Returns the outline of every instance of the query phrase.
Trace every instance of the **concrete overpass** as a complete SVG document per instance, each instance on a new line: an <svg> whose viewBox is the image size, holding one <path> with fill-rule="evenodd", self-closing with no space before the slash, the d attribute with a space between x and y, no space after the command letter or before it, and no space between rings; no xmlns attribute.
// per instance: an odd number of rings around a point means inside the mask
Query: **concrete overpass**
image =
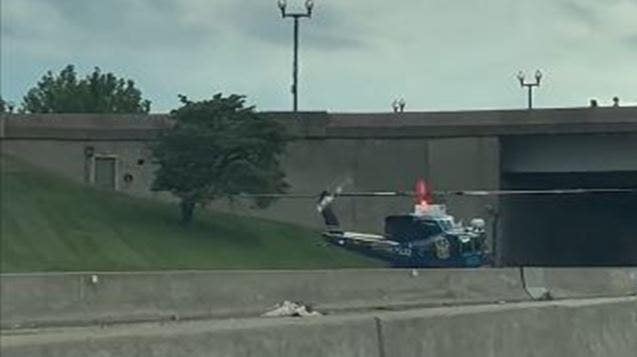
<svg viewBox="0 0 637 357"><path fill-rule="evenodd" d="M379 113L263 113L285 123L296 139L289 147L284 162L293 192L314 193L347 179L350 190L409 190L417 177L425 177L438 190L482 189L584 188L637 187L637 107L586 108L485 111ZM504 265L614 265L637 264L637 198L633 195L583 195L506 198L450 198L447 203L458 217L482 216L487 218L498 255ZM56 171L78 181L96 185L96 158L107 158L113 166L112 187L131 194L169 199L166 195L149 192L153 169L147 144L160 131L170 126L170 119L164 115L141 116L79 115L12 115L3 117L1 127L2 151ZM382 216L410 210L410 199L366 199L341 199L339 209L345 225L354 229L381 231ZM266 211L255 211L239 206L217 205L218 209L294 222L317 227L321 225L311 201L281 200ZM128 173L135 179L128 183L121 179ZM96 153L91 158L85 155L87 147Z"/></svg>

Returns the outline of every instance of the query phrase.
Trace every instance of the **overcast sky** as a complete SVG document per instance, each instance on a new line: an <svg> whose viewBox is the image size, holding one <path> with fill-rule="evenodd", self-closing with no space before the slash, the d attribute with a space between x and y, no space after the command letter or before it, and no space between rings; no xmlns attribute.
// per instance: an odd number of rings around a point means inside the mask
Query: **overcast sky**
<svg viewBox="0 0 637 357"><path fill-rule="evenodd" d="M612 96L619 96L623 103L637 103L637 0L332 0L315 0L314 17L301 23L300 108L306 110L353 111L388 111L393 98L405 97L408 110L444 110L518 108L526 106L526 97L514 75L520 68L530 76L538 68L544 72L543 81L535 96L537 107L585 106L590 98L598 98L600 105L610 104ZM67 64L75 64L82 77L95 66L135 80L152 104L152 112L166 112L178 105L177 94L184 94L194 99L203 99L217 92L245 94L261 110L287 110L291 109L292 23L281 19L274 0L1 0L1 23L0 88L3 97L16 102L49 69L57 72ZM302 9L302 0L288 0L289 8Z"/></svg>

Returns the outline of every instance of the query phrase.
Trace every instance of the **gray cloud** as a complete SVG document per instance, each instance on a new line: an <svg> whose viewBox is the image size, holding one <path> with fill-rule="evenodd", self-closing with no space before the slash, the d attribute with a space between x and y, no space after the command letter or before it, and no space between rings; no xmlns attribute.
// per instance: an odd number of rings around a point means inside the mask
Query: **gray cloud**
<svg viewBox="0 0 637 357"><path fill-rule="evenodd" d="M68 0L64 1L48 0L59 12L62 18L66 20L70 28L78 30L75 36L84 38L83 43L92 42L96 46L107 44L111 46L123 46L136 50L147 50L158 47L171 48L178 48L197 45L209 41L216 33L214 26L178 20L187 15L182 7L178 6L176 2L165 0L116 0L102 1Z"/></svg>
<svg viewBox="0 0 637 357"><path fill-rule="evenodd" d="M301 107L309 109L351 110L386 110L395 96L405 96L409 109L447 109L517 107L524 104L524 96L513 76L518 69L530 71L540 68L546 72L545 82L536 93L539 106L585 105L590 97L636 97L637 69L633 64L637 45L637 0L462 0L406 0L398 3L384 0L316 0L315 16L301 24ZM90 70L94 65L135 79L153 102L155 111L164 111L176 106L176 93L184 93L195 99L208 96L216 91L245 93L263 109L289 109L292 31L291 21L281 19L274 0L2 0L0 86L6 98L17 99L48 69L58 70L68 63L75 63L79 70ZM289 0L290 6L302 6L302 0Z"/></svg>
<svg viewBox="0 0 637 357"><path fill-rule="evenodd" d="M637 50L637 33L631 36L627 36L624 38L624 42L626 45L634 50Z"/></svg>
<svg viewBox="0 0 637 357"><path fill-rule="evenodd" d="M570 0L558 2L559 5L566 14L570 17L574 19L582 22L589 26L594 28L598 28L600 24L600 20L598 16L598 12L595 7L585 2L581 2Z"/></svg>
<svg viewBox="0 0 637 357"><path fill-rule="evenodd" d="M3 16L2 27L2 36L6 45L14 48L18 51L37 52L45 48L51 57L60 54L74 54L80 57L110 57L116 54L124 58L148 54L167 54L177 51L183 51L223 41L219 29L215 27L214 22L191 21L190 7L178 6L179 2L164 0L120 0L98 1L74 0L5 0L5 7L13 11ZM207 14L197 13L202 17Z"/></svg>

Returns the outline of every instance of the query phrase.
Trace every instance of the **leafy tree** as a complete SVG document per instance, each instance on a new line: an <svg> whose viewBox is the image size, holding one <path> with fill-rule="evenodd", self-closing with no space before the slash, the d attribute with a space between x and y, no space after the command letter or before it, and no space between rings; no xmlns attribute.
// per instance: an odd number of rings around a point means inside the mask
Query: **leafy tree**
<svg viewBox="0 0 637 357"><path fill-rule="evenodd" d="M93 72L82 79L78 79L73 65L68 65L55 76L50 70L42 77L35 87L31 88L23 99L22 111L34 113L148 113L150 109L150 101L142 99L141 91L135 87L135 82L129 79L117 78L113 73L102 73L100 68L96 67Z"/></svg>
<svg viewBox="0 0 637 357"><path fill-rule="evenodd" d="M245 97L235 94L225 97L221 93L214 95L212 99L194 102L180 95L181 107L170 113L176 124L161 135L153 150L155 161L159 165L152 188L156 191L168 191L180 198L181 220L184 224L191 223L196 205L204 205L214 200L222 198L232 199L235 195L243 193L282 193L289 187L285 180L285 176L280 166L280 156L285 149L287 138L282 125L274 121L260 117L255 111L254 106L244 107ZM264 198L254 198L252 203L261 208L266 207L272 200Z"/></svg>
<svg viewBox="0 0 637 357"><path fill-rule="evenodd" d="M13 105L11 102L7 101L5 101L0 95L0 114L5 113L9 113L13 112Z"/></svg>

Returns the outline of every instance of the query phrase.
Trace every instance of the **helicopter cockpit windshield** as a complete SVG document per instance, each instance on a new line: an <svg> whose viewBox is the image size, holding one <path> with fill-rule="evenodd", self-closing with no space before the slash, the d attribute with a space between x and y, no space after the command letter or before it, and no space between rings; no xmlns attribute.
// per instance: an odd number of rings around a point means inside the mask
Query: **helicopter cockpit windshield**
<svg viewBox="0 0 637 357"><path fill-rule="evenodd" d="M438 224L442 230L443 231L447 232L452 231L455 227L455 225L452 218L447 218L443 219L437 220Z"/></svg>

